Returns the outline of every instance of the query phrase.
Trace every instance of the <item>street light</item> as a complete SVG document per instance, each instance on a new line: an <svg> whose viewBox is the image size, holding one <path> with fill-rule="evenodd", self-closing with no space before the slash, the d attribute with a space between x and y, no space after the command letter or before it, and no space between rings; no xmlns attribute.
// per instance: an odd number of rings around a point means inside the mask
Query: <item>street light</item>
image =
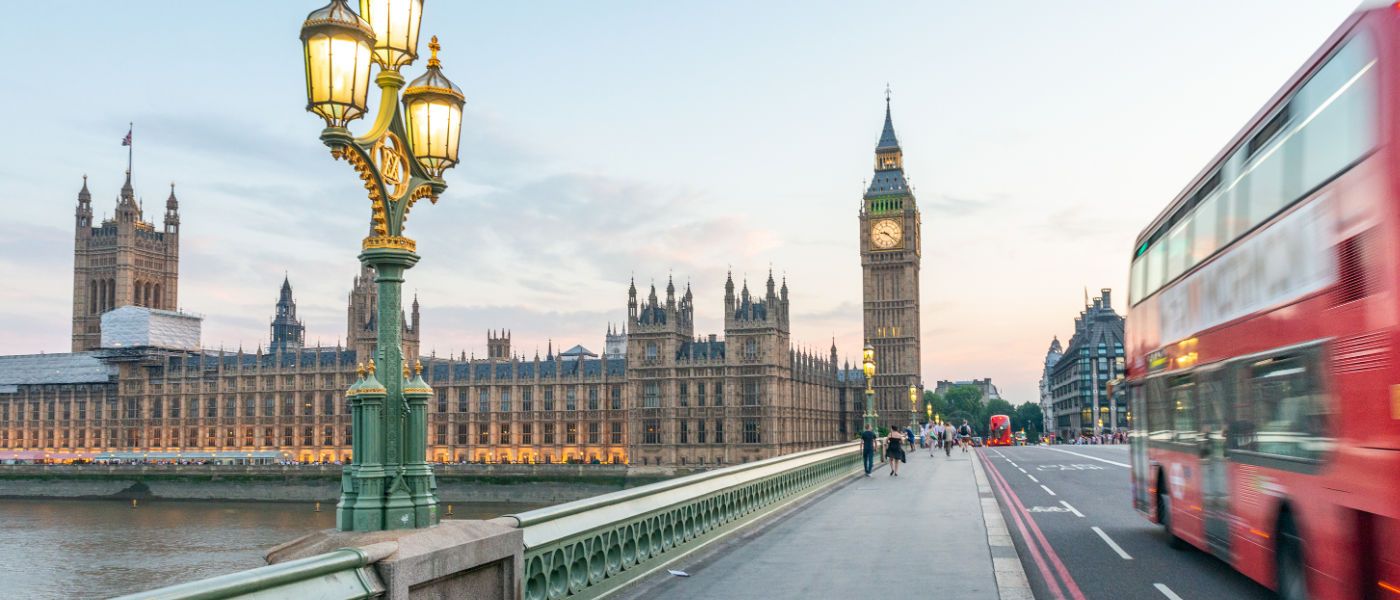
<svg viewBox="0 0 1400 600"><path fill-rule="evenodd" d="M337 528L346 531L422 528L439 523L435 479L426 459L427 401L434 393L421 376L421 362L411 371L402 350L402 286L405 271L417 263L416 242L404 235L404 225L414 204L423 198L435 203L447 186L440 175L457 163L464 95L441 73L437 40L433 37L427 72L404 89L405 78L399 71L416 60L423 0L361 0L358 15L342 0L335 0L308 15L301 29L306 70L308 109L327 122L320 136L334 158L348 161L364 184L371 204L370 232L362 242L359 260L375 271L378 297L376 350L347 394L352 413L353 461L343 472L342 493L337 509ZM381 91L377 115L367 134L354 138L345 125L365 115L371 62L381 65L374 81Z"/></svg>
<svg viewBox="0 0 1400 600"><path fill-rule="evenodd" d="M914 385L910 385L909 389L910 413L910 429L912 430L917 427L917 412L916 408L917 396L917 387Z"/></svg>
<svg viewBox="0 0 1400 600"><path fill-rule="evenodd" d="M340 0L310 13L303 25L301 35L304 51L308 101L307 110L322 116L326 120L328 128L344 127L348 122L364 115L367 107L368 79L371 61L371 47L376 36L369 25Z"/></svg>
<svg viewBox="0 0 1400 600"><path fill-rule="evenodd" d="M878 417L874 404L874 398L873 379L876 371L875 352L873 345L868 341L863 350L863 368L866 385L865 395L866 399L865 404L864 422L871 430L875 428Z"/></svg>

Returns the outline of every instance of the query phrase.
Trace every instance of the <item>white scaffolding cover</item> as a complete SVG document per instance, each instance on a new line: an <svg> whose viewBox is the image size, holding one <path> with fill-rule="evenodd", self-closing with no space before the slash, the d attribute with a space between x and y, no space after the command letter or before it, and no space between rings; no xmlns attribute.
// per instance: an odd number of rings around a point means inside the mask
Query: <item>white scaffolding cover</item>
<svg viewBox="0 0 1400 600"><path fill-rule="evenodd" d="M153 347L165 349L197 351L200 347L201 318L181 313L126 305L103 314L101 318L101 347L108 348Z"/></svg>

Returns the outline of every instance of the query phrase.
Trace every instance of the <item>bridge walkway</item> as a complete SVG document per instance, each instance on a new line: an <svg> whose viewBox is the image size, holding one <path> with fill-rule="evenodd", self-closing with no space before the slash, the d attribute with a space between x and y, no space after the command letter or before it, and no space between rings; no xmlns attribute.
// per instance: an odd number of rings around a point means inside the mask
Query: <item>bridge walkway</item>
<svg viewBox="0 0 1400 600"><path fill-rule="evenodd" d="M909 597L949 597L996 600L1028 599L1032 596L1018 557L975 454L932 455L925 449L910 454L898 477L889 476L887 467L879 467L871 477L859 477L755 528L667 568L686 572L690 577L673 576L664 571L623 591L622 597L636 598L762 600L875 597L909 593Z"/></svg>

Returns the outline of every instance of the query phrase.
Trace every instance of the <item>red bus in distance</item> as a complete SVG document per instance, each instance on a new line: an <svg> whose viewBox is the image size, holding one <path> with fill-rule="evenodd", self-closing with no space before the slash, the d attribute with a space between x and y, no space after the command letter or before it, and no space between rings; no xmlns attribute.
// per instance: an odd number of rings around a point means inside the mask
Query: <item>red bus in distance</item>
<svg viewBox="0 0 1400 600"><path fill-rule="evenodd" d="M1210 553L1286 598L1400 598L1400 354L1400 148L1400 8L1389 5L1354 13L1137 238L1132 252L1126 333L1127 391L1130 405L1132 497L1137 510L1163 527L1173 545L1189 544Z"/></svg>
<svg viewBox="0 0 1400 600"><path fill-rule="evenodd" d="M986 442L986 446L1010 446L1014 444L1011 431L1010 417L1006 415L992 415L989 420L988 436Z"/></svg>

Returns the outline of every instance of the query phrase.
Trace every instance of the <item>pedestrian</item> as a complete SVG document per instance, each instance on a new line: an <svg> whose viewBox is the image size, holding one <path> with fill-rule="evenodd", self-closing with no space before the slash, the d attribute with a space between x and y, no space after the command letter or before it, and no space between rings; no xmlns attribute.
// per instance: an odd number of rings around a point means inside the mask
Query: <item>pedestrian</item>
<svg viewBox="0 0 1400 600"><path fill-rule="evenodd" d="M866 424L864 429L860 435L862 442L862 446L865 476L870 477L873 469L875 450L874 444L876 436L870 424Z"/></svg>
<svg viewBox="0 0 1400 600"><path fill-rule="evenodd" d="M904 437L903 433L899 431L898 426L890 426L890 432L887 439L886 456L891 469L890 476L898 476L899 464L908 460L902 447L904 441Z"/></svg>
<svg viewBox="0 0 1400 600"><path fill-rule="evenodd" d="M955 442L956 434L956 430L951 422L945 422L943 425L943 447L945 451L945 457L951 457L951 449Z"/></svg>
<svg viewBox="0 0 1400 600"><path fill-rule="evenodd" d="M916 439L912 429L906 426L904 433L908 441L908 444L907 448L909 452L915 451L916 445Z"/></svg>
<svg viewBox="0 0 1400 600"><path fill-rule="evenodd" d="M970 426L966 420L964 419L962 424L958 431L961 444L962 453L968 453L968 447L971 443L972 431Z"/></svg>

